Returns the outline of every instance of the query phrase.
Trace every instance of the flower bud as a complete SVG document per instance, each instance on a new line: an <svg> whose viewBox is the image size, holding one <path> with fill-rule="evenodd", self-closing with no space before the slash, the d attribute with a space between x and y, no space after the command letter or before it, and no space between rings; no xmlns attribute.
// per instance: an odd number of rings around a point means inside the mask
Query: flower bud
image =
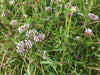
<svg viewBox="0 0 100 75"><path fill-rule="evenodd" d="M72 6L70 11L73 13L78 13L79 12L79 8L76 6Z"/></svg>

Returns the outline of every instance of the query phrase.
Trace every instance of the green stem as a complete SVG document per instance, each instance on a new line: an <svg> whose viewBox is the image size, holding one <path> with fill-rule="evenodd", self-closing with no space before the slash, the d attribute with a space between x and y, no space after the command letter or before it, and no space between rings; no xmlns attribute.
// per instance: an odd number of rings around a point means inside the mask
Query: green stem
<svg viewBox="0 0 100 75"><path fill-rule="evenodd" d="M67 44L68 42L69 30L70 30L71 20L72 14L71 17L70 16L68 27L67 24L68 20L66 16L66 18L65 25L67 34L65 42L66 40ZM63 61L65 53L65 49L63 52L63 55L61 59L61 64L62 62L61 68L60 75L62 75L63 65Z"/></svg>
<svg viewBox="0 0 100 75"><path fill-rule="evenodd" d="M85 65L87 63L88 51L88 49L86 49L86 54Z"/></svg>

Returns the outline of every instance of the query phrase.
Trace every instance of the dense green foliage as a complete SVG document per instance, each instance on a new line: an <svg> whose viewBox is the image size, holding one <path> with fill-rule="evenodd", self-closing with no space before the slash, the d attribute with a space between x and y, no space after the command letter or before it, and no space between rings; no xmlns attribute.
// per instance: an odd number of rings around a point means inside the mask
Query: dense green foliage
<svg viewBox="0 0 100 75"><path fill-rule="evenodd" d="M5 15L6 16L1 17L0 15L0 75L100 75L100 20L95 21L91 20L88 16L89 12L90 13L96 14L100 19L100 0L58 0L58 2L55 0L52 2L49 0L37 0L39 1L33 0L15 0L15 3L11 5L9 4L9 0L1 0L0 5L0 14L1 16L4 11ZM16 47L19 42L24 40L28 37L25 36L26 32L31 29L37 30L39 33L43 33L45 34L45 38L40 42L35 42L34 40L30 40L33 42L33 47L23 54L18 53ZM75 13L69 17L67 15L70 11L70 10L72 6L75 6L79 7L79 13ZM25 31L21 34L18 30L18 27L22 26L26 23L29 23L30 27ZM89 37L85 37L84 32L86 28L90 28L92 31L92 35ZM12 26L10 23L13 19L17 21L17 25ZM45 10L49 5L51 10ZM43 59L44 50L45 51L46 51L45 55L45 59ZM68 5L66 8L66 4L69 4L73 5L68 7Z"/></svg>

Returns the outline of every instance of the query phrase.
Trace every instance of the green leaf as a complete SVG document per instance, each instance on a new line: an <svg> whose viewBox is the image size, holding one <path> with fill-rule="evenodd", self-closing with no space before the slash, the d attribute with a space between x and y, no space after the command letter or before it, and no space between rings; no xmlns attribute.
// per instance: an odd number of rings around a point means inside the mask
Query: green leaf
<svg viewBox="0 0 100 75"><path fill-rule="evenodd" d="M51 64L52 66L53 62L47 61L43 61L39 63L44 64Z"/></svg>

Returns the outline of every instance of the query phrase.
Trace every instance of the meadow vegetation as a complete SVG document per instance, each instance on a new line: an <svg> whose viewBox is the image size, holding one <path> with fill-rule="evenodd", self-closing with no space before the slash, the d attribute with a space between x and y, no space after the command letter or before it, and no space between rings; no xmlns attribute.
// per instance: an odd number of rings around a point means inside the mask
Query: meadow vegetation
<svg viewBox="0 0 100 75"><path fill-rule="evenodd" d="M100 75L100 19L100 0L1 0L0 3L0 75Z"/></svg>

